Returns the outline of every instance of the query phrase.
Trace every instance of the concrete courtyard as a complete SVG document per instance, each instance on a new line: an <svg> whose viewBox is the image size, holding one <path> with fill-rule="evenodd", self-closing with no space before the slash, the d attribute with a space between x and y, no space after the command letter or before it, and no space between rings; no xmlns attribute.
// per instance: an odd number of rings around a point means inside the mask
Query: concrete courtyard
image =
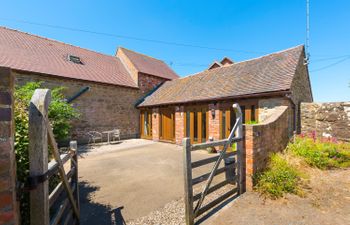
<svg viewBox="0 0 350 225"><path fill-rule="evenodd" d="M82 218L81 224L122 224L123 220L128 221L144 216L157 209L169 202L183 197L183 157L182 147L172 144L156 142L139 139L126 140L121 143L108 145L99 145L92 148L84 148L80 149L79 167L80 193L81 210ZM205 158L209 156L205 151L197 151L192 154L193 160ZM203 168L202 170L194 171L196 173L208 172L209 168Z"/></svg>

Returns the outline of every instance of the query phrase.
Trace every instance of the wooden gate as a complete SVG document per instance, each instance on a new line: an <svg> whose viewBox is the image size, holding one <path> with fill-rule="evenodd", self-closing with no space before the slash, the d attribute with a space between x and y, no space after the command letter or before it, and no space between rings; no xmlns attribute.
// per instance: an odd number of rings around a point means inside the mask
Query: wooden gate
<svg viewBox="0 0 350 225"><path fill-rule="evenodd" d="M243 182L243 174L242 163L243 155L242 148L243 150L242 137L242 113L238 104L233 104L233 108L236 114L236 122L230 133L229 137L226 139L198 144L191 145L190 138L183 138L184 158L184 173L185 195L185 217L187 225L193 225L195 218L206 212L226 199L236 193L240 194L244 191ZM198 161L192 162L191 157L191 151L201 149L205 149L209 147L218 147L223 145L223 148L219 155L209 158L203 159ZM203 206L202 205L206 196L207 195L223 187L229 183L238 185L219 197ZM214 163L214 165L209 173L204 174L196 178L192 179L192 169L209 164L210 163ZM225 180L222 182L212 186L211 185L213 177L222 173L225 173ZM207 181L201 193L193 194L193 186L202 183L203 181ZM227 150L233 143L237 143L236 151L227 152ZM223 159L225 159L225 167L219 168L220 164ZM235 173L237 167L237 175Z"/></svg>
<svg viewBox="0 0 350 225"><path fill-rule="evenodd" d="M78 175L77 142L71 140L69 149L65 154L60 154L58 148L51 125L48 119L48 108L51 98L50 90L46 89L37 89L31 99L29 111L29 161L30 167L29 176L29 183L31 188L30 195L30 225L38 225L75 224L79 224L79 204ZM50 178L57 181L49 184ZM52 156L49 156L49 150L52 152ZM52 161L48 162L51 157Z"/></svg>

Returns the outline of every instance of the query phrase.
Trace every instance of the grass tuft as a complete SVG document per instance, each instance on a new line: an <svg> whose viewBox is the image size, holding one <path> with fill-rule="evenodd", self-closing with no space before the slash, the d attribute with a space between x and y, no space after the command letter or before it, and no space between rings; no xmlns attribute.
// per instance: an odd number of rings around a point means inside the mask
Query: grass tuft
<svg viewBox="0 0 350 225"><path fill-rule="evenodd" d="M272 155L267 169L266 171L255 176L256 186L257 191L274 199L282 197L286 193L291 193L299 195L303 194L302 190L300 187L301 179L302 175L293 165L289 163L284 155L280 153Z"/></svg>
<svg viewBox="0 0 350 225"><path fill-rule="evenodd" d="M320 169L343 168L350 167L350 143L341 143L318 139L314 139L307 137L297 137L294 142L289 144L287 148L290 152L297 156L302 157L310 166L319 168Z"/></svg>

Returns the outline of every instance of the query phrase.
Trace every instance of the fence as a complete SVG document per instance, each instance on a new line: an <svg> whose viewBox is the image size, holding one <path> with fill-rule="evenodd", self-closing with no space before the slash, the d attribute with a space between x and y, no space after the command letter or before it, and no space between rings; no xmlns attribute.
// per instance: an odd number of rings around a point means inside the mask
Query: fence
<svg viewBox="0 0 350 225"><path fill-rule="evenodd" d="M64 154L60 154L56 142L51 125L48 119L48 107L50 103L51 97L50 91L46 89L37 89L31 99L29 111L29 165L30 169L29 174L29 181L31 189L30 194L30 224L37 225L75 224L79 224L79 201L78 178L77 141L71 141L69 151ZM53 154L53 160L49 161L49 150L48 146L51 146L50 150ZM49 184L50 178L60 180ZM64 170L69 168L68 173ZM67 163L70 162L70 167ZM49 186L52 191L49 190Z"/></svg>
<svg viewBox="0 0 350 225"><path fill-rule="evenodd" d="M242 193L244 189L243 180L243 168L242 163L243 159L242 126L242 114L238 104L232 104L236 114L236 122L228 138L227 139L204 143L191 145L189 138L183 138L184 158L184 173L185 195L185 219L187 225L193 225L195 218L201 215L232 195ZM208 148L222 146L223 148L218 156L216 156L192 162L191 157L191 151ZM206 195L216 191L229 183L233 184L237 184L237 187L229 191L207 204L203 206L202 205ZM193 179L192 176L192 169L209 164L215 162L215 163L211 171ZM214 176L218 175L225 172L226 178L223 182L211 186ZM201 193L193 194L193 186L203 182L203 181L207 181ZM226 153L227 149L234 143L237 143L237 151ZM225 167L219 168L220 164L223 159L225 160ZM234 173L237 166L237 174ZM194 206L194 202L197 202L195 208Z"/></svg>

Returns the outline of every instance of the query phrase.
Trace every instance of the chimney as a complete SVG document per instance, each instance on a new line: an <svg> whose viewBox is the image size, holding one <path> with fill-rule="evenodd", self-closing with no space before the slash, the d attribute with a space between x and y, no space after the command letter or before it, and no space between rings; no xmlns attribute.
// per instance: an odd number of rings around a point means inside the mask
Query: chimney
<svg viewBox="0 0 350 225"><path fill-rule="evenodd" d="M220 63L216 61L215 61L208 67L208 71L209 70L216 68L224 66Z"/></svg>
<svg viewBox="0 0 350 225"><path fill-rule="evenodd" d="M234 61L227 57L225 57L220 61L222 62L220 62L222 66L226 66L234 64Z"/></svg>

